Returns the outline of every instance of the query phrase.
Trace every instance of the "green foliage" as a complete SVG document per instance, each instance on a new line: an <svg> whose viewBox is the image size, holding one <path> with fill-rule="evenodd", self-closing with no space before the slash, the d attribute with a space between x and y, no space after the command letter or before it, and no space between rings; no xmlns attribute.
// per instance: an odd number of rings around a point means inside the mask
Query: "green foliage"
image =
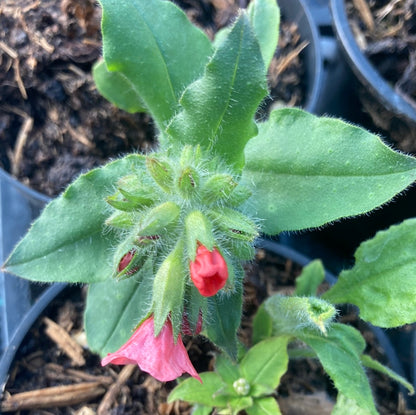
<svg viewBox="0 0 416 415"><path fill-rule="evenodd" d="M176 400L185 400L191 403L202 405L206 408L228 409L230 414L236 414L243 410L253 414L262 414L279 415L280 411L275 399L269 397L280 382L281 377L287 369L288 359L287 350L288 337L283 336L270 338L257 344L248 351L237 364L222 356L217 357L214 372L208 372L200 374L203 381L202 385L194 379L187 379L180 383L171 393L168 398L169 402Z"/></svg>
<svg viewBox="0 0 416 415"><path fill-rule="evenodd" d="M208 149L230 165L239 170L244 166L244 147L247 141L257 133L257 129L253 117L260 102L268 92L265 79L266 69L263 62L259 45L250 26L247 16L243 12L226 38L221 44L208 64L204 75L187 88L181 98L180 103L183 109L174 118L169 125L167 131L175 143L190 144L194 145L199 144L204 148Z"/></svg>
<svg viewBox="0 0 416 415"><path fill-rule="evenodd" d="M272 235L284 231L317 227L339 218L361 214L373 209L389 200L412 183L416 178L416 159L394 151L383 143L378 136L339 120L330 118L320 118L298 109L287 109L273 110L268 121L259 124L259 134L249 142L245 148L246 164L243 171L242 183L247 185L254 183L253 196L249 204L263 220L262 231Z"/></svg>
<svg viewBox="0 0 416 415"><path fill-rule="evenodd" d="M171 2L159 0L102 0L103 15L102 24L104 58L108 71L121 73L132 87L138 98L136 107L145 106L154 118L159 129L163 130L165 125L178 109L178 102L184 88L201 75L212 52L212 48L209 40L201 31L191 24L184 13ZM111 91L111 101L117 102L117 91Z"/></svg>
<svg viewBox="0 0 416 415"><path fill-rule="evenodd" d="M296 289L294 294L298 296L313 296L317 295L317 290L320 284L324 281L325 277L325 271L322 262L319 260L315 260L303 268L302 273L296 280Z"/></svg>
<svg viewBox="0 0 416 415"><path fill-rule="evenodd" d="M62 282L81 282L90 283L104 280L112 275L112 265L108 257L117 241L116 235L109 230L103 238L103 225L110 212L105 199L119 178L130 173L134 169L143 169L144 158L139 155L131 155L125 158L109 163L105 167L96 169L82 175L66 189L64 193L49 204L31 227L29 231L16 247L4 265L9 272L22 276L27 279L45 282L57 281Z"/></svg>
<svg viewBox="0 0 416 415"><path fill-rule="evenodd" d="M416 219L409 219L398 225L391 226L388 230L380 232L372 239L361 244L355 254L356 263L352 269L342 271L337 282L323 297L334 303L351 303L357 305L360 310L360 317L380 327L395 327L416 321L416 309L415 305L416 291Z"/></svg>

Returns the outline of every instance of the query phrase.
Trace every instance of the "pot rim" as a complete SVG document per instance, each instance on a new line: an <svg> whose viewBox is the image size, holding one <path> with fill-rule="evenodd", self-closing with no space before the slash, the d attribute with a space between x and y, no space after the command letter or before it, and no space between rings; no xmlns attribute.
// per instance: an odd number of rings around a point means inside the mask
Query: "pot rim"
<svg viewBox="0 0 416 415"><path fill-rule="evenodd" d="M371 93L388 109L397 115L404 117L412 123L416 123L416 107L411 104L406 98L395 90L379 73L360 49L351 30L345 8L345 0L330 0L330 7L333 20L333 25L338 42L347 59L349 65L362 84L370 89Z"/></svg>

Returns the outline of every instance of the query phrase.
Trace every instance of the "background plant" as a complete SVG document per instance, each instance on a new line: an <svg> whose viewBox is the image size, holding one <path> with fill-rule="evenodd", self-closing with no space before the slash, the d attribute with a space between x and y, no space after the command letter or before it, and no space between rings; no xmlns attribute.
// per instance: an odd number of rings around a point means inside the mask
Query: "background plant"
<svg viewBox="0 0 416 415"><path fill-rule="evenodd" d="M256 0L240 13L234 24L220 33L213 42L189 22L183 12L172 3L160 0L102 0L103 60L96 65L94 74L98 89L111 101L129 112L146 111L151 114L158 132L159 148L147 155L131 154L82 175L48 206L4 264L7 270L30 280L80 282L89 284L85 323L90 347L102 355L115 352L150 318L154 324L153 338L171 329L174 348L186 330L196 333L201 318L203 334L235 359L237 355L236 334L241 318L243 262L254 257L254 240L261 233L270 235L320 226L340 218L364 213L386 202L416 179L416 160L389 148L375 135L336 119L316 117L301 110L285 108L273 111L267 119L256 122L255 115L267 92L266 71L277 45L279 14L276 1ZM225 284L216 286L212 296L193 282L191 263L199 260L199 246L223 258L227 272ZM341 294L332 292L333 301L350 301ZM385 252L385 262L394 261L390 252ZM415 289L411 286L407 292L414 297ZM363 289L363 298L369 294Z"/></svg>

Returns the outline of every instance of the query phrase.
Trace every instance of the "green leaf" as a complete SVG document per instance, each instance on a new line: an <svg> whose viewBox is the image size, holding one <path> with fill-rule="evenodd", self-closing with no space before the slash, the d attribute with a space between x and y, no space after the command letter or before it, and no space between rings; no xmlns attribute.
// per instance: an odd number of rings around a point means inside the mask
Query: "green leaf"
<svg viewBox="0 0 416 415"><path fill-rule="evenodd" d="M369 383L364 370L361 365L360 357L365 347L365 342L360 333L353 327L337 323L333 323L328 331L327 337L310 330L299 333L297 337L311 347L316 353L324 368L334 383L339 392L349 399L353 400L359 408L368 411L369 414L377 414L374 403Z"/></svg>
<svg viewBox="0 0 416 415"><path fill-rule="evenodd" d="M212 59L207 66L204 76L195 82L186 89L180 101L183 109L172 121L167 130L174 140L185 144L200 145L213 151L229 164L241 169L244 163L244 147L248 140L258 133L253 117L260 102L267 92L265 69L258 43L255 38L246 15L242 14L239 18L227 37L216 51Z"/></svg>
<svg viewBox="0 0 416 415"><path fill-rule="evenodd" d="M254 399L253 406L246 409L247 415L281 415L281 412L277 402L274 398L270 397L264 397L260 398Z"/></svg>
<svg viewBox="0 0 416 415"><path fill-rule="evenodd" d="M359 407L355 401L344 396L343 394L339 393L337 397L337 401L330 415L370 415L374 413L369 410L364 409Z"/></svg>
<svg viewBox="0 0 416 415"><path fill-rule="evenodd" d="M194 406L192 410L192 415L210 415L213 409L211 406L209 406L197 405L199 404L195 405Z"/></svg>
<svg viewBox="0 0 416 415"><path fill-rule="evenodd" d="M109 215L109 207L105 200L119 178L139 168L143 168L145 158L135 154L113 162L82 175L69 186L62 195L50 202L22 240L18 244L4 265L9 272L30 280L46 282L81 282L90 283L104 280L112 275L112 250L117 241L116 235L109 231L104 232L104 223Z"/></svg>
<svg viewBox="0 0 416 415"><path fill-rule="evenodd" d="M109 72L104 61L98 61L93 68L93 77L98 90L106 99L116 106L130 113L142 112L146 112L146 109L140 97L129 80L120 72Z"/></svg>
<svg viewBox="0 0 416 415"><path fill-rule="evenodd" d="M234 360L237 358L237 345L236 336L237 330L240 324L242 308L242 288L240 284L236 284L235 292L231 293L220 293L207 299L208 305L208 311L209 319L206 320L206 329L207 337L215 344L222 349Z"/></svg>
<svg viewBox="0 0 416 415"><path fill-rule="evenodd" d="M388 376L408 389L409 394L413 395L415 391L413 385L404 378L389 368L367 355L361 355L361 361L363 365L371 369L375 370Z"/></svg>
<svg viewBox="0 0 416 415"><path fill-rule="evenodd" d="M226 385L223 382L219 375L213 372L205 372L200 374L202 380L202 384L194 378L189 378L178 384L168 396L168 402L172 402L176 400L182 400L190 403L208 406L225 407L229 403L230 395L220 392L225 392Z"/></svg>
<svg viewBox="0 0 416 415"><path fill-rule="evenodd" d="M265 309L272 319L273 323L273 328L272 333L275 335L287 334L285 335L295 335L302 334L305 329L309 329L325 334L327 329L332 323L336 315L336 310L334 306L327 301L314 297L297 297L295 296L289 297L276 294L267 299L264 304Z"/></svg>
<svg viewBox="0 0 416 415"><path fill-rule="evenodd" d="M298 109L280 109L272 112L269 120L259 125L259 134L248 143L245 150L246 164L243 171L242 184L254 186L250 207L255 210L265 233L274 234L285 231L317 227L339 218L365 213L386 202L413 182L416 178L416 159L394 151L387 146L375 135L336 119L328 118L320 118Z"/></svg>
<svg viewBox="0 0 416 415"><path fill-rule="evenodd" d="M296 289L294 295L301 296L313 296L317 294L317 290L320 284L324 281L325 277L325 271L322 262L318 260L313 261L303 268L301 275L295 279Z"/></svg>
<svg viewBox="0 0 416 415"><path fill-rule="evenodd" d="M176 339L179 333L182 321L186 271L183 262L183 243L180 239L176 246L162 263L158 270L154 279L153 295L154 327L155 336L158 334L164 325L169 314L172 322L174 337Z"/></svg>
<svg viewBox="0 0 416 415"><path fill-rule="evenodd" d="M102 356L117 350L130 338L135 328L147 315L150 309L152 295L153 273L152 261L149 259L138 274L128 279L121 281L110 279L104 282L94 283L89 286L84 320L89 347Z"/></svg>
<svg viewBox="0 0 416 415"><path fill-rule="evenodd" d="M278 44L280 17L280 11L278 6L276 0L257 0L250 2L247 10L252 26L260 46L264 62L265 62L265 67L268 68L275 52Z"/></svg>
<svg viewBox="0 0 416 415"><path fill-rule="evenodd" d="M230 384L230 385L240 377L240 372L238 366L231 361L226 355L217 355L215 362L215 372L217 372L226 384Z"/></svg>
<svg viewBox="0 0 416 415"><path fill-rule="evenodd" d="M352 269L341 272L337 282L333 287L322 296L333 303L349 303L357 305L360 310L360 317L380 327L393 327L416 322L416 308L415 304L416 292L416 219L408 219L400 224L392 226L387 230L378 232L375 237L361 244L355 254L356 263Z"/></svg>
<svg viewBox="0 0 416 415"><path fill-rule="evenodd" d="M247 352L240 364L240 370L243 378L247 380L252 385L258 384L266 387L272 390L276 388L279 384L281 376L286 372L288 363L287 345L290 338L289 336L280 336L267 339L258 343Z"/></svg>
<svg viewBox="0 0 416 415"><path fill-rule="evenodd" d="M253 331L252 340L253 344L255 344L270 337L271 337L273 329L273 320L270 314L266 310L264 302L259 308L254 317L253 322Z"/></svg>
<svg viewBox="0 0 416 415"><path fill-rule="evenodd" d="M103 10L102 26L104 59L107 65L108 70L120 72L131 84L144 105L153 116L159 129L163 130L164 125L178 109L178 101L185 87L201 75L212 51L211 43L204 33L191 24L184 13L171 2L159 0L100 0Z"/></svg>

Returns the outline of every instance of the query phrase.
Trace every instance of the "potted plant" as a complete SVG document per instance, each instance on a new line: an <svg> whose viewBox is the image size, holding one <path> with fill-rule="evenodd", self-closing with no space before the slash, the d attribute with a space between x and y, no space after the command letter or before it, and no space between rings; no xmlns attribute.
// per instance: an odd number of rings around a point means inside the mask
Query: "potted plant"
<svg viewBox="0 0 416 415"><path fill-rule="evenodd" d="M256 0L240 13L234 24L219 33L213 43L172 3L159 0L127 2L102 1L104 58L94 69L98 89L122 108L151 113L158 132L159 148L146 155L133 153L79 176L59 197L50 202L5 263L4 268L31 281L89 283L85 322L90 348L103 355L102 365L135 363L160 381L170 381L185 373L201 381L182 344L182 335L202 331L215 345L236 361L238 357L237 331L241 320L243 270L240 262L254 258L254 242L260 233L271 234L320 226L338 218L365 213L392 198L416 180L416 159L390 149L375 135L335 119L317 117L299 109L285 108L272 111L269 118L255 122L256 111L267 93L266 72L277 45L279 10L273 0ZM354 405L365 413L377 413L362 366L363 341L355 331L333 321L336 314L334 303L358 304L362 318L387 328L415 321L413 302L415 288L410 273L414 266L412 251L415 222L410 220L375 237L358 251L355 268L343 273L336 284L319 299L312 295L313 287L305 288L300 295L274 303L262 313L269 323L259 337L267 335L285 357L288 343L298 337L317 353L340 392L336 410ZM336 363L325 350L332 341L341 354L348 351L350 370L332 369ZM261 397L268 395L272 389L257 387ZM320 269L312 273L314 282L322 277ZM284 330L276 324L282 311Z"/></svg>

